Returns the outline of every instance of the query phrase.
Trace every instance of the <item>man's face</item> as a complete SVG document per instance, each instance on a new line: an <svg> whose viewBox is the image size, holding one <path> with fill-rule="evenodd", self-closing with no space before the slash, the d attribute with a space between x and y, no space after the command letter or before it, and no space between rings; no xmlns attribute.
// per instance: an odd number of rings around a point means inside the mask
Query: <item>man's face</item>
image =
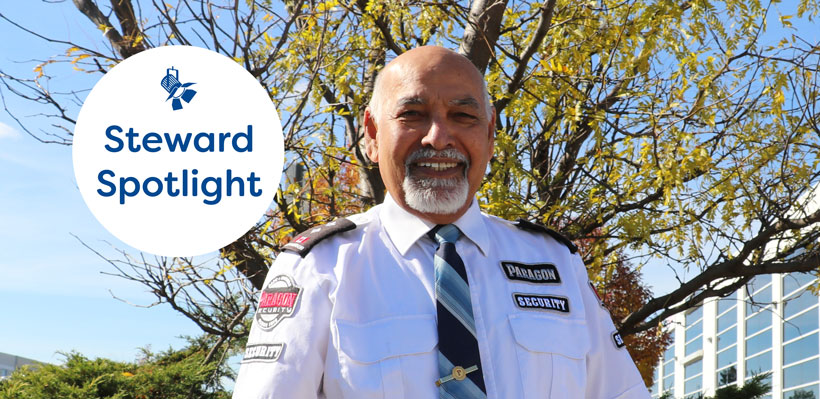
<svg viewBox="0 0 820 399"><path fill-rule="evenodd" d="M381 82L378 115L365 115L369 139L368 155L379 164L382 177L389 192L402 207L435 223L451 223L463 214L469 206L481 182L488 162L493 152L494 116L488 117L480 74L464 58L439 48L419 48L395 60Z"/></svg>

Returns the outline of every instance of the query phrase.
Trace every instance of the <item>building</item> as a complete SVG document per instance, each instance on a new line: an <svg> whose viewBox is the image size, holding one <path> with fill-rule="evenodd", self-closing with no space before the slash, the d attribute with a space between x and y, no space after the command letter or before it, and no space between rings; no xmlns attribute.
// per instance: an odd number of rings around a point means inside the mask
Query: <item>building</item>
<svg viewBox="0 0 820 399"><path fill-rule="evenodd" d="M8 377L15 370L25 365L36 365L40 362L18 356L8 354L4 353L0 353L0 379Z"/></svg>
<svg viewBox="0 0 820 399"><path fill-rule="evenodd" d="M820 300L810 291L815 280L814 275L805 273L792 273L784 275L758 275L743 289L737 291L727 298L711 298L698 307L672 317L670 327L674 341L664 354L655 374L655 384L650 388L655 399L668 390L674 398L689 398L701 393L707 396L714 395L716 388L741 383L757 373L772 372L769 381L773 389L767 398L782 399L820 399Z"/></svg>

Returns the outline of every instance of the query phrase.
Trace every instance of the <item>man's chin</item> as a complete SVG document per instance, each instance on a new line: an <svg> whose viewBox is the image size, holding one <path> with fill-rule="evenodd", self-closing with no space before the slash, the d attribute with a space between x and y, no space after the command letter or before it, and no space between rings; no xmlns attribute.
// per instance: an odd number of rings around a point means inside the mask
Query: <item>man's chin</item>
<svg viewBox="0 0 820 399"><path fill-rule="evenodd" d="M403 185L405 201L408 207L423 214L444 215L450 215L455 214L461 210L468 202L469 188L465 181L459 181L446 187L430 187L430 185L408 179L405 179Z"/></svg>

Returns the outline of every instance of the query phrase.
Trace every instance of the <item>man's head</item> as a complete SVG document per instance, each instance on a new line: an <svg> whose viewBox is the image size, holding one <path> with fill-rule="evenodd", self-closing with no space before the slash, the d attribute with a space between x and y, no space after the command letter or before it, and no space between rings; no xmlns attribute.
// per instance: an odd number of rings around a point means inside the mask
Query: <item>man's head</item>
<svg viewBox="0 0 820 399"><path fill-rule="evenodd" d="M398 204L412 213L438 224L453 222L467 210L480 184L493 150L495 114L489 101L482 75L468 59L452 51L439 47L427 46L406 52L389 63L381 72L376 82L371 102L365 114L365 133L369 158L379 163L382 178L387 188Z"/></svg>

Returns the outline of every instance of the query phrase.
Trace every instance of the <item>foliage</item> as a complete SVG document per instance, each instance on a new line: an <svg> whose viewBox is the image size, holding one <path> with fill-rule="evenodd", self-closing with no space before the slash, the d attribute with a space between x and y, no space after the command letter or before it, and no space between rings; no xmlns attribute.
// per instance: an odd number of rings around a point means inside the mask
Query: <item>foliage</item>
<svg viewBox="0 0 820 399"><path fill-rule="evenodd" d="M706 399L760 399L770 392L771 392L771 385L767 381L770 377L772 373L766 373L762 374L757 374L747 381L740 387L733 385L717 389L714 397L709 397Z"/></svg>
<svg viewBox="0 0 820 399"><path fill-rule="evenodd" d="M229 371L215 362L204 363L208 350L207 345L201 340L192 340L189 347L176 351L171 349L156 354L143 349L143 357L135 362L120 362L101 358L89 359L76 352L66 353L64 365L41 365L37 367L26 366L16 371L8 378L0 381L0 399L51 399L56 398L77 399L227 399L231 395L220 386L219 379Z"/></svg>
<svg viewBox="0 0 820 399"><path fill-rule="evenodd" d="M767 394L771 392L771 386L768 381L772 373L763 373L754 376L745 382L743 386L739 387L736 385L727 386L717 389L714 396L705 397L703 394L687 397L694 399L761 399ZM658 399L673 399L671 392L666 392ZM792 398L797 398L800 396L789 396ZM799 392L797 395L801 395Z"/></svg>
<svg viewBox="0 0 820 399"><path fill-rule="evenodd" d="M56 126L42 135L27 127L33 120L18 118L21 127L42 141L69 144L82 87L56 88L61 65L100 76L122 59L145 49L170 44L201 45L233 58L259 80L281 113L288 167L302 166L305 179L291 179L279 194L268 219L222 250L218 267L209 270L188 259L135 260L124 254L117 274L147 285L161 303L168 303L225 343L246 336L249 315L269 264L292 234L382 201L385 191L377 169L362 152L361 115L372 91L375 74L390 59L413 47L432 43L459 49L484 73L497 115L496 152L478 198L486 212L507 218L525 217L560 227L572 239L591 242L585 257L597 286L604 287L624 257L637 268L671 266L686 270L679 288L617 316L624 336L657 328L661 321L708 298L734 292L756 274L815 270L820 264L820 212L807 206L820 180L820 120L818 116L818 43L801 38L800 24L812 21L820 10L817 0L791 2L731 0L470 1L470 6L450 0L353 0L221 1L185 0L175 3L123 0L99 8L92 0L73 0L78 11L103 33L104 42L91 45L38 36L65 48L62 54L38 61L28 78L0 73L0 90L31 101L35 120ZM176 294L188 290L201 293L180 299ZM35 34L37 27L19 27Z"/></svg>

